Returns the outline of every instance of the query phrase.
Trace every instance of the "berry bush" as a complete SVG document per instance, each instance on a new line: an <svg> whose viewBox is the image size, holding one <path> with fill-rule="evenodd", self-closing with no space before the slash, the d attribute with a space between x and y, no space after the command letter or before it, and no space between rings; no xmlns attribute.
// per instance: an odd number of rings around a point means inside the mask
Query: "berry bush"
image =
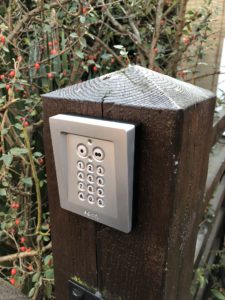
<svg viewBox="0 0 225 300"><path fill-rule="evenodd" d="M42 103L40 94L116 70L133 63L183 79L186 71L181 69L180 62L185 53L185 60L196 64L203 54L204 44L210 31L209 27L211 12L209 1L196 11L186 11L187 0L130 0L126 1L114 0L44 0L11 0L1 2L0 7L0 119L1 123L0 164L0 276L21 289L32 299L52 299L54 286L53 265L51 250L51 229L47 201L45 163L42 138Z"/></svg>

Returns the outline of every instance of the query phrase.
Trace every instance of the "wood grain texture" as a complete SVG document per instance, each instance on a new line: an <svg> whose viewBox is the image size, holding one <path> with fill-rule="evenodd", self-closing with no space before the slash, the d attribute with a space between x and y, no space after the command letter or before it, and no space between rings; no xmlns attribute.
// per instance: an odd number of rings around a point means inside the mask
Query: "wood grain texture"
<svg viewBox="0 0 225 300"><path fill-rule="evenodd" d="M56 280L57 300L68 299L66 280L75 275L88 284L95 287L101 291L105 300L185 300L189 298L189 292L200 208L205 184L209 151L211 143L211 132L215 96L210 92L138 66L131 66L126 69L100 77L86 82L44 95L45 133L49 197L52 225ZM134 227L130 234L125 234L60 209L58 195L54 162L49 130L48 117L59 113L67 113L97 117L117 121L122 121L140 124L137 136L135 165Z"/></svg>
<svg viewBox="0 0 225 300"><path fill-rule="evenodd" d="M213 195L214 191L220 180L224 172L225 168L225 146L223 140L221 143L219 142L212 148L211 153L209 159L209 165L205 189L205 195L203 204L202 209L202 217L209 202Z"/></svg>
<svg viewBox="0 0 225 300"><path fill-rule="evenodd" d="M44 106L44 137L46 158L46 162L48 185L48 193L51 222L55 275L56 295L56 300L69 299L68 290L68 280L74 276L76 276L89 286L97 287L96 260L95 231L95 223L65 210L60 207L54 160L49 125L48 117L61 113L70 114L89 115L101 117L102 111L101 103L91 102L84 102L65 100L58 101L55 99L45 97Z"/></svg>
<svg viewBox="0 0 225 300"><path fill-rule="evenodd" d="M219 112L215 112L214 116L214 120L212 134L212 146L218 141L222 134L225 130L225 109L223 109Z"/></svg>

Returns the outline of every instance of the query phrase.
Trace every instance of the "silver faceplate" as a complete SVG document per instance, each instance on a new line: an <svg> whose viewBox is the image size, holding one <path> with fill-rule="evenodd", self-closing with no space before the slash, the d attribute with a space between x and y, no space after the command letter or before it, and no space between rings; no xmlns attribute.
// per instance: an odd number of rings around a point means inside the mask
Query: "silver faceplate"
<svg viewBox="0 0 225 300"><path fill-rule="evenodd" d="M83 216L127 233L131 231L132 223L133 174L134 160L135 126L130 124L91 118L59 114L50 118L50 126L56 170L60 201L61 207L68 210Z"/></svg>

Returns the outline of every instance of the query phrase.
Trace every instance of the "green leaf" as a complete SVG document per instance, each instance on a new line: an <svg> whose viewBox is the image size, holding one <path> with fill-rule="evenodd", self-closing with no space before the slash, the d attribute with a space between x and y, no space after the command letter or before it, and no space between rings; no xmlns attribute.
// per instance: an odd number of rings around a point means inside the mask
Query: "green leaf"
<svg viewBox="0 0 225 300"><path fill-rule="evenodd" d="M20 123L17 123L14 125L17 129L22 130L23 128L23 127Z"/></svg>
<svg viewBox="0 0 225 300"><path fill-rule="evenodd" d="M45 287L45 293L48 299L50 299L52 295L52 284L48 282L47 283Z"/></svg>
<svg viewBox="0 0 225 300"><path fill-rule="evenodd" d="M84 16L80 16L80 21L83 25L85 23L86 19L86 17Z"/></svg>
<svg viewBox="0 0 225 300"><path fill-rule="evenodd" d="M11 154L16 156L20 156L20 155L28 153L28 150L26 148L22 148L14 147L16 148L12 148L10 151Z"/></svg>
<svg viewBox="0 0 225 300"><path fill-rule="evenodd" d="M3 155L0 160L4 160L3 161L5 165L5 166L9 167L11 164L13 160L13 155L9 154L3 154Z"/></svg>
<svg viewBox="0 0 225 300"><path fill-rule="evenodd" d="M44 273L45 277L49 279L53 279L54 278L54 274L53 269L47 269Z"/></svg>
<svg viewBox="0 0 225 300"><path fill-rule="evenodd" d="M24 177L26 178L22 178L22 182L26 185L31 187L33 184L32 178L30 177Z"/></svg>
<svg viewBox="0 0 225 300"><path fill-rule="evenodd" d="M83 59L84 57L84 53L79 50L76 50L75 53L79 58Z"/></svg>
<svg viewBox="0 0 225 300"><path fill-rule="evenodd" d="M49 255L47 255L44 259L44 264L46 265L50 264L49 263L53 258L51 254Z"/></svg>
<svg viewBox="0 0 225 300"><path fill-rule="evenodd" d="M40 157L44 155L40 152L34 152L33 155L35 157Z"/></svg>
<svg viewBox="0 0 225 300"><path fill-rule="evenodd" d="M3 135L8 133L8 129L6 128L5 128L1 130L1 134Z"/></svg>
<svg viewBox="0 0 225 300"><path fill-rule="evenodd" d="M70 37L75 38L79 37L78 36L76 32L74 32L70 34Z"/></svg>
<svg viewBox="0 0 225 300"><path fill-rule="evenodd" d="M120 50L124 49L124 46L122 45L114 45L113 47L117 49L121 49Z"/></svg>
<svg viewBox="0 0 225 300"><path fill-rule="evenodd" d="M5 86L5 83L1 83L0 85L0 89L5 88L6 84Z"/></svg>
<svg viewBox="0 0 225 300"><path fill-rule="evenodd" d="M35 288L33 287L29 292L28 296L29 298L33 297L33 296L35 292Z"/></svg>
<svg viewBox="0 0 225 300"><path fill-rule="evenodd" d="M81 37L80 36L79 42L80 40L80 43L83 48L87 46L87 44L85 38Z"/></svg>
<svg viewBox="0 0 225 300"><path fill-rule="evenodd" d="M6 196L7 192L6 194L6 189L4 188L0 188L0 196Z"/></svg>
<svg viewBox="0 0 225 300"><path fill-rule="evenodd" d="M39 272L35 273L32 277L32 282L37 282L39 279L41 274L42 273Z"/></svg>
<svg viewBox="0 0 225 300"><path fill-rule="evenodd" d="M7 47L3 46L3 50L6 52L9 52L9 49Z"/></svg>
<svg viewBox="0 0 225 300"><path fill-rule="evenodd" d="M218 291L219 290L212 289L211 291L214 297L216 297L216 299L221 300L225 300L225 294Z"/></svg>

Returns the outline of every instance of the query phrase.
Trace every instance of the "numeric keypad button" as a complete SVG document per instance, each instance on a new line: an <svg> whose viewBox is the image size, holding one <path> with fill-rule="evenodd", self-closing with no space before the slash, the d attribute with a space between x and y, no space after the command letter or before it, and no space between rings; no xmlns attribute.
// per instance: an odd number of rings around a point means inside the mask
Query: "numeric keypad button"
<svg viewBox="0 0 225 300"><path fill-rule="evenodd" d="M90 204L94 204L95 203L95 199L94 199L93 195L88 195L87 197L88 201Z"/></svg>
<svg viewBox="0 0 225 300"><path fill-rule="evenodd" d="M94 176L90 174L88 174L87 177L87 181L92 184L93 182L94 184Z"/></svg>
<svg viewBox="0 0 225 300"><path fill-rule="evenodd" d="M102 188L98 188L97 191L97 195L100 197L104 197L104 190Z"/></svg>
<svg viewBox="0 0 225 300"><path fill-rule="evenodd" d="M85 200L85 196L83 192L79 192L78 195L78 197L80 201L84 201Z"/></svg>
<svg viewBox="0 0 225 300"><path fill-rule="evenodd" d="M85 165L83 161L78 161L77 164L77 168L80 170L84 170L85 169Z"/></svg>
<svg viewBox="0 0 225 300"><path fill-rule="evenodd" d="M78 182L78 186L79 190L84 191L85 189L85 184L82 182Z"/></svg>
<svg viewBox="0 0 225 300"><path fill-rule="evenodd" d="M77 175L78 179L82 181L84 181L85 177L85 174L82 172L78 172Z"/></svg>
<svg viewBox="0 0 225 300"><path fill-rule="evenodd" d="M105 172L104 168L101 166L97 166L96 171L98 175L103 176Z"/></svg>
<svg viewBox="0 0 225 300"><path fill-rule="evenodd" d="M93 157L96 159L94 160L101 161L103 160L105 155L103 149L99 147L97 147L93 149Z"/></svg>
<svg viewBox="0 0 225 300"><path fill-rule="evenodd" d="M102 177L98 177L97 180L97 185L102 186L104 186L104 182L105 183L103 178Z"/></svg>
<svg viewBox="0 0 225 300"><path fill-rule="evenodd" d="M94 193L94 189L93 185L88 185L87 188L88 193L93 194Z"/></svg>
<svg viewBox="0 0 225 300"><path fill-rule="evenodd" d="M77 149L77 154L81 157L86 157L88 155L88 151L87 147L83 144L78 144Z"/></svg>
<svg viewBox="0 0 225 300"><path fill-rule="evenodd" d="M103 199L99 198L98 200L97 198L97 205L102 208L105 207L105 201Z"/></svg>
<svg viewBox="0 0 225 300"><path fill-rule="evenodd" d="M87 163L87 168L86 168L88 172L93 173L94 171L94 167L90 162L88 165Z"/></svg>

